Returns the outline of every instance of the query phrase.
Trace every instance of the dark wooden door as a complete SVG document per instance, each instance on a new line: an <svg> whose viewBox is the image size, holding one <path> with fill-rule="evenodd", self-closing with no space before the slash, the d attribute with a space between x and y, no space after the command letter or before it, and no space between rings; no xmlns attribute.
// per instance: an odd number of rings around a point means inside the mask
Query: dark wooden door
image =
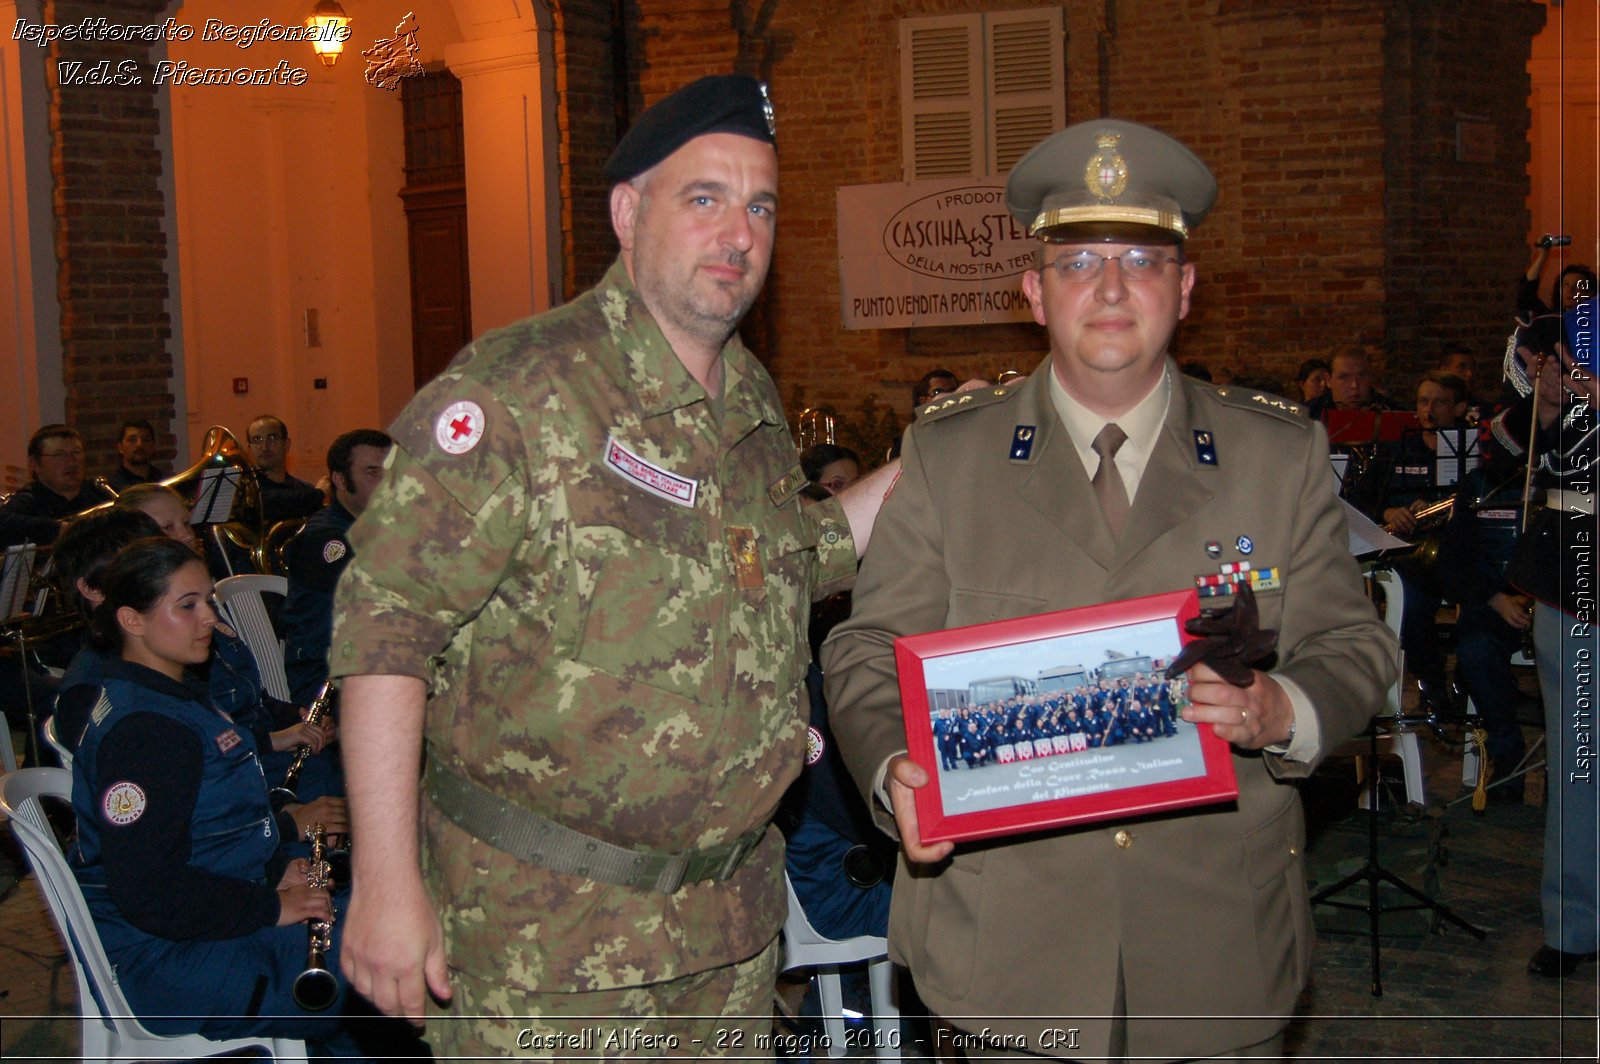
<svg viewBox="0 0 1600 1064"><path fill-rule="evenodd" d="M425 75L401 81L405 126L406 184L401 193L407 220L411 303L414 385L419 387L438 374L472 337L460 81L446 71L431 71Z"/></svg>

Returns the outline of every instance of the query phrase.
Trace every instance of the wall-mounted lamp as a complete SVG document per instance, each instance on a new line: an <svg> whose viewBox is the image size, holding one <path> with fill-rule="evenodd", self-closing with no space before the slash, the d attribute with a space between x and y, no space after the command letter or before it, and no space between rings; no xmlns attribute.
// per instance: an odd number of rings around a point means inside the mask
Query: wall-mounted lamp
<svg viewBox="0 0 1600 1064"><path fill-rule="evenodd" d="M312 43L313 49L323 64L328 67L334 66L343 50L344 41L349 35L348 27L351 20L336 0L319 0L303 25L319 31Z"/></svg>

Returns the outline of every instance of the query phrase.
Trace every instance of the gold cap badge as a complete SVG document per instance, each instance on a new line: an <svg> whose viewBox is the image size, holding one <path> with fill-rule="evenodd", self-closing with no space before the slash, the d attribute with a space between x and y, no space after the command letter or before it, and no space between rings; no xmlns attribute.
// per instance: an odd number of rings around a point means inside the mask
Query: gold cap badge
<svg viewBox="0 0 1600 1064"><path fill-rule="evenodd" d="M1117 151L1120 135L1113 132L1103 132L1098 135L1096 143L1099 150L1090 157L1085 172L1085 185L1090 194L1103 201L1113 200L1122 194L1127 185L1128 173L1126 161Z"/></svg>

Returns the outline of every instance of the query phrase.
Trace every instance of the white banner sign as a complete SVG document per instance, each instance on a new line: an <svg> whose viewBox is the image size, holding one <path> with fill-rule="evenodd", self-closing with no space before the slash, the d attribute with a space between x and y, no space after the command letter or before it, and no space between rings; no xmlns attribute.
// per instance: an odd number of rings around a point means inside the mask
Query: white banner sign
<svg viewBox="0 0 1600 1064"><path fill-rule="evenodd" d="M840 187L837 193L842 322L846 330L959 325L1033 320L1020 285L1022 273L1033 264L1035 243L1005 209L1003 179L996 177Z"/></svg>

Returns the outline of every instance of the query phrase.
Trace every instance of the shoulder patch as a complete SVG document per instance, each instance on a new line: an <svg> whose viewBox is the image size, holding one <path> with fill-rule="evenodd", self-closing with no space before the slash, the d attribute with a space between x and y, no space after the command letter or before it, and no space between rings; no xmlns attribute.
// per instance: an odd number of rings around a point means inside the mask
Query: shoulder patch
<svg viewBox="0 0 1600 1064"><path fill-rule="evenodd" d="M472 450L482 438L486 427L483 409L476 403L470 400L458 400L447 406L436 418L434 428L435 441L441 450L450 455L460 455Z"/></svg>
<svg viewBox="0 0 1600 1064"><path fill-rule="evenodd" d="M102 797L102 814L109 823L116 826L126 826L134 823L141 818L147 807L147 801L145 793L138 785L130 781L120 781L108 786Z"/></svg>
<svg viewBox="0 0 1600 1064"><path fill-rule="evenodd" d="M813 726L808 726L807 735L807 743L806 764L809 766L817 764L824 756L826 745L820 730Z"/></svg>
<svg viewBox="0 0 1600 1064"><path fill-rule="evenodd" d="M1239 409L1250 409L1258 412L1271 414L1282 420L1309 425L1304 406L1279 396L1251 389L1229 386L1213 388L1214 393L1225 405Z"/></svg>
<svg viewBox="0 0 1600 1064"><path fill-rule="evenodd" d="M328 540L324 545L321 554L322 560L327 564L331 564L344 557L348 550L346 543L338 538Z"/></svg>
<svg viewBox="0 0 1600 1064"><path fill-rule="evenodd" d="M943 396L921 408L917 415L917 424L933 422L963 411L977 409L995 404L1016 393L1018 389L1008 386L992 386Z"/></svg>

